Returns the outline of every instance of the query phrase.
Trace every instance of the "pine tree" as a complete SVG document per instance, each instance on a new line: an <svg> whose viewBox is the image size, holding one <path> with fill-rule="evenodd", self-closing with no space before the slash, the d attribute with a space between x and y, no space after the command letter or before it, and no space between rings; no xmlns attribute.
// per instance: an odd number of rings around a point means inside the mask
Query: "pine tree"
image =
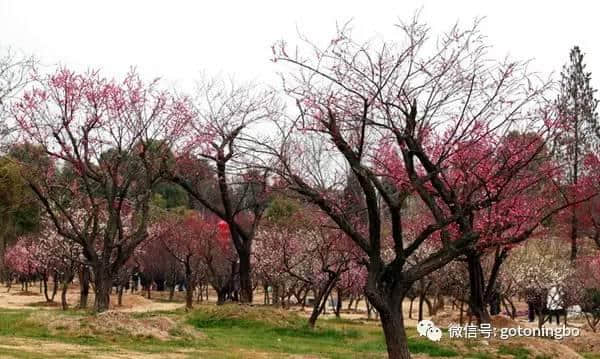
<svg viewBox="0 0 600 359"><path fill-rule="evenodd" d="M586 66L584 62L584 56L579 47L575 46L571 49L569 61L563 68L561 75L560 93L557 102L557 106L560 118L564 121L565 128L558 141L557 154L560 160L564 161L568 169L567 173L568 185L575 188L578 184L582 168L582 164L585 154L590 151L600 143L600 127L596 110L599 101L594 98L596 90L591 87L591 72L586 72ZM576 208L572 207L570 236L571 242L571 260L575 261L577 254L578 221L575 212Z"/></svg>

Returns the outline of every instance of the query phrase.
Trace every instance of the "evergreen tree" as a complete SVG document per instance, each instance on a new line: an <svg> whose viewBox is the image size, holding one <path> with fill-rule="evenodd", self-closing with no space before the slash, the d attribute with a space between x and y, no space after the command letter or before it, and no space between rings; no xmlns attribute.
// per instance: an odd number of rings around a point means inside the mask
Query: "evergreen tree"
<svg viewBox="0 0 600 359"><path fill-rule="evenodd" d="M559 159L567 165L567 178L569 187L577 187L581 172L584 156L600 143L600 127L598 123L598 116L596 109L599 101L594 98L596 90L591 87L591 72L586 72L586 66L584 62L584 55L576 45L570 52L569 62L564 66L561 76L560 92L557 102L557 106L560 117L564 123L564 130L559 139L556 153ZM576 207L572 206L570 229L571 249L571 260L575 261L577 254L578 221L574 211Z"/></svg>

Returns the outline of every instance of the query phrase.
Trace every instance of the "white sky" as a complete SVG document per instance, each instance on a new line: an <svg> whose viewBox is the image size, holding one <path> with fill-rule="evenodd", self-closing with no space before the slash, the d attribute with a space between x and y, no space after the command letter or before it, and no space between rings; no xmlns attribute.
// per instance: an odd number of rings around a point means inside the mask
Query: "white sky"
<svg viewBox="0 0 600 359"><path fill-rule="evenodd" d="M588 69L593 72L593 85L600 88L600 48L598 19L600 7L596 1L571 0L565 1L520 0L486 1L437 0L355 1L263 1L103 0L37 0L0 0L0 45L13 47L34 54L46 64L58 63L79 69L102 68L107 75L124 73L134 64L146 78L159 76L176 85L185 85L200 72L232 74L237 78L278 85L274 65L269 61L271 54L270 46L281 38L293 43L297 38L296 28L318 42L328 41L334 33L336 21L344 22L352 18L355 32L361 36L380 35L390 41L398 33L393 26L399 18L408 19L416 9L423 8L422 17L435 30L441 31L457 21L468 25L475 16L486 16L482 29L499 58L507 54L519 59L534 59L532 69L545 73L558 73L568 58L568 50L577 43L586 53Z"/></svg>

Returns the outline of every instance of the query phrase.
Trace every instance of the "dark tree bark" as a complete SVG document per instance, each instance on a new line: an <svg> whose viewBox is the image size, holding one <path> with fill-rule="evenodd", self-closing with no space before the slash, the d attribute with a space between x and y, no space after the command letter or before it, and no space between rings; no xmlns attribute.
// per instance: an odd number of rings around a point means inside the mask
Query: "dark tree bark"
<svg viewBox="0 0 600 359"><path fill-rule="evenodd" d="M572 207L571 224L570 243L571 241L571 251L570 258L572 262L575 262L577 258L577 254L578 250L577 245L578 223L575 207Z"/></svg>
<svg viewBox="0 0 600 359"><path fill-rule="evenodd" d="M196 286L194 277L193 276L193 272L191 266L189 262L189 256L185 264L185 271L186 293L186 310L190 310L193 309L193 296L194 290ZM200 292L201 294L201 287Z"/></svg>
<svg viewBox="0 0 600 359"><path fill-rule="evenodd" d="M269 286L267 282L263 282L263 294L264 292L263 299L263 303L264 305L268 305L269 303L269 294L268 290Z"/></svg>
<svg viewBox="0 0 600 359"><path fill-rule="evenodd" d="M122 306L122 301L124 290L124 286L121 284L120 284L117 289L117 296L118 296L117 300L117 304L118 306Z"/></svg>
<svg viewBox="0 0 600 359"><path fill-rule="evenodd" d="M323 286L314 290L315 295L315 299L313 304L313 308L308 322L310 328L314 328L317 320L319 316L324 310L326 306L327 300L331 293L333 289L338 278L337 273L329 273L327 281Z"/></svg>
<svg viewBox="0 0 600 359"><path fill-rule="evenodd" d="M335 309L335 314L337 318L340 318L341 316L342 302L342 294L340 289L338 288L336 292L337 292L337 301Z"/></svg>
<svg viewBox="0 0 600 359"><path fill-rule="evenodd" d="M62 310L67 310L68 308L67 297L68 287L72 280L73 280L74 274L70 273L64 275L62 286L61 295L61 304Z"/></svg>
<svg viewBox="0 0 600 359"><path fill-rule="evenodd" d="M80 292L79 309L86 309L88 305L89 290L90 280L90 272L88 266L83 266L79 274L80 288Z"/></svg>
<svg viewBox="0 0 600 359"><path fill-rule="evenodd" d="M227 299L227 295L229 291L229 289L228 288L224 288L222 289L216 290L217 292L217 305L221 305L225 303Z"/></svg>
<svg viewBox="0 0 600 359"><path fill-rule="evenodd" d="M69 283L65 282L62 284L61 297L61 305L63 310L67 310L68 308L67 298L68 284Z"/></svg>
<svg viewBox="0 0 600 359"><path fill-rule="evenodd" d="M278 284L276 284L271 287L273 288L272 295L272 304L276 306L280 303L280 285Z"/></svg>
<svg viewBox="0 0 600 359"><path fill-rule="evenodd" d="M478 324L483 323L489 323L491 319L484 297L485 293L483 268L482 267L479 254L470 251L467 256L470 289L469 304L470 312L476 317Z"/></svg>
<svg viewBox="0 0 600 359"><path fill-rule="evenodd" d="M57 294L58 288L58 280L56 272L53 276L53 281L52 292L50 296L48 293L48 282L49 276L44 276L43 280L44 282L44 295L46 299L47 302L54 302L55 295ZM27 287L26 290L27 292Z"/></svg>
<svg viewBox="0 0 600 359"><path fill-rule="evenodd" d="M176 285L174 281L169 288L169 302L172 302L174 299L175 287Z"/></svg>
<svg viewBox="0 0 600 359"><path fill-rule="evenodd" d="M496 290L501 267L508 255L508 249L498 247L495 252L493 265L489 276L486 283L485 276L481 262L481 252L470 250L466 253L468 269L470 289L469 306L471 314L475 316L478 323L489 323L491 319L491 314L488 307L493 307L494 314L498 314L500 304L498 291Z"/></svg>
<svg viewBox="0 0 600 359"><path fill-rule="evenodd" d="M252 303L253 299L253 288L251 276L251 240L247 240L242 244L243 249L238 251L239 261L240 259L239 269L240 291L240 301L243 303Z"/></svg>
<svg viewBox="0 0 600 359"><path fill-rule="evenodd" d="M95 294L94 307L94 312L101 312L105 311L109 309L110 297L110 293L113 284L112 277L108 271L101 269L97 270L93 273L95 274L94 283Z"/></svg>
<svg viewBox="0 0 600 359"><path fill-rule="evenodd" d="M402 287L398 284L389 290L384 289L380 287L374 287L368 283L365 293L368 299L373 305L377 309L384 333L389 358L398 359L402 359L411 358L407 343L407 338L403 321L402 303L408 289ZM371 277L368 281L372 281Z"/></svg>

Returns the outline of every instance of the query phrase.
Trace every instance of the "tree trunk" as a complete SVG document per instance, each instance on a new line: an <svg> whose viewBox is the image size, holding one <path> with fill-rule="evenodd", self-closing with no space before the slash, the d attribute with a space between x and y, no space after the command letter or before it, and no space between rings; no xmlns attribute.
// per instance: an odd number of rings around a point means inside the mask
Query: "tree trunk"
<svg viewBox="0 0 600 359"><path fill-rule="evenodd" d="M221 305L225 303L227 296L227 290L225 289L221 289L217 290L217 305Z"/></svg>
<svg viewBox="0 0 600 359"><path fill-rule="evenodd" d="M443 295L438 293L436 296L436 300L433 314L435 315L440 310L444 310L445 308L445 304L444 297Z"/></svg>
<svg viewBox="0 0 600 359"><path fill-rule="evenodd" d="M408 347L406 334L403 321L402 305L406 292L397 288L391 293L378 293L379 289L374 289L378 292L374 292L371 286L371 292L368 288L365 292L369 300L378 312L384 333L388 354L388 358L393 359L410 359L411 357ZM380 284L381 287L389 287L385 285Z"/></svg>
<svg viewBox="0 0 600 359"><path fill-rule="evenodd" d="M469 305L471 314L476 316L478 324L485 323L490 323L491 318L484 299L484 294L485 290L484 285L484 278L483 269L481 265L480 257L477 253L471 252L467 254L467 259L469 276L470 290Z"/></svg>
<svg viewBox="0 0 600 359"><path fill-rule="evenodd" d="M340 289L338 287L337 292L337 301L335 309L335 314L337 318L339 318L341 317L342 301L342 297Z"/></svg>
<svg viewBox="0 0 600 359"><path fill-rule="evenodd" d="M48 279L46 275L44 274L42 278L44 295L46 299L47 302L51 302L51 300L48 294Z"/></svg>
<svg viewBox="0 0 600 359"><path fill-rule="evenodd" d="M193 280L192 271L192 269L190 263L186 262L185 265L185 269L186 293L186 310L192 310L193 308L193 295L195 286L196 286Z"/></svg>
<svg viewBox="0 0 600 359"><path fill-rule="evenodd" d="M572 183L576 189L578 184L579 156L579 151L582 144L580 141L579 132L579 118L578 109L579 105L578 101L575 101L575 110L574 137L574 149L573 154L574 156L572 164L573 164L572 173ZM577 239L578 227L576 211L576 206L572 206L571 209L571 252L570 259L573 264L576 260L577 254Z"/></svg>
<svg viewBox="0 0 600 359"><path fill-rule="evenodd" d="M7 272L4 262L4 257L6 249L6 242L5 233L0 233L0 281L4 283L7 279ZM4 220L3 223L7 223Z"/></svg>
<svg viewBox="0 0 600 359"><path fill-rule="evenodd" d="M174 281L170 287L169 294L169 302L172 302L174 298L175 288L176 285Z"/></svg>
<svg viewBox="0 0 600 359"><path fill-rule="evenodd" d="M269 303L269 294L268 290L269 286L267 283L263 283L263 291L264 295L263 302L264 305L268 305Z"/></svg>
<svg viewBox="0 0 600 359"><path fill-rule="evenodd" d="M250 248L248 248L238 253L240 262L239 267L240 293L240 302L245 303L252 303L253 298L253 294L251 276L251 260L250 255L251 253ZM249 247L251 246L248 245L244 247Z"/></svg>
<svg viewBox="0 0 600 359"><path fill-rule="evenodd" d="M433 308L432 304L429 299L428 299L426 295L424 295L424 302L427 306L428 311L428 315L431 316L433 315Z"/></svg>
<svg viewBox="0 0 600 359"><path fill-rule="evenodd" d="M543 308L538 308L537 310L536 308L536 313L538 316L538 328L541 329L542 329L543 325L546 321L546 316L544 313Z"/></svg>
<svg viewBox="0 0 600 359"><path fill-rule="evenodd" d="M118 300L118 304L117 304L119 307L122 306L122 301L124 289L124 287L123 285L119 285L117 290Z"/></svg>
<svg viewBox="0 0 600 359"><path fill-rule="evenodd" d="M51 300L53 302L56 295L58 291L58 276L56 272L53 277L53 285L51 298L50 302Z"/></svg>
<svg viewBox="0 0 600 359"><path fill-rule="evenodd" d="M67 310L68 308L67 298L68 282L66 281L63 282L61 293L61 302L62 310Z"/></svg>
<svg viewBox="0 0 600 359"><path fill-rule="evenodd" d="M365 302L367 310L367 318L368 320L372 319L372 306L368 299L369 298L365 298Z"/></svg>
<svg viewBox="0 0 600 359"><path fill-rule="evenodd" d="M89 269L84 265L80 273L80 294L79 309L83 309L87 308L88 302L89 293L90 275Z"/></svg>
<svg viewBox="0 0 600 359"><path fill-rule="evenodd" d="M61 304L62 310L66 310L68 309L67 296L68 287L71 282L73 279L74 275L71 270L71 272L66 273L63 278L62 286L61 291Z"/></svg>
<svg viewBox="0 0 600 359"><path fill-rule="evenodd" d="M110 299L110 293L112 286L112 279L109 273L107 273L102 270L95 270L95 283L94 288L95 292L94 311L97 312L101 312L105 311L109 309Z"/></svg>
<svg viewBox="0 0 600 359"><path fill-rule="evenodd" d="M423 309L424 299L424 295L422 292L419 296L418 314L418 321L424 320L423 319Z"/></svg>
<svg viewBox="0 0 600 359"><path fill-rule="evenodd" d="M44 295L45 297L47 302L53 302L56 294L58 290L58 281L55 273L53 284L52 293L50 296L48 293L48 284L49 276L45 276L43 277ZM25 281L25 291L27 291L27 281Z"/></svg>
<svg viewBox="0 0 600 359"><path fill-rule="evenodd" d="M280 300L279 295L280 297L280 287L278 284L274 284L272 287L272 299L271 301L274 306L278 305Z"/></svg>
<svg viewBox="0 0 600 359"><path fill-rule="evenodd" d="M407 338L403 322L402 312L398 311L387 313L380 311L380 320L382 324L388 352L388 358L393 359L410 359L411 357L407 343Z"/></svg>
<svg viewBox="0 0 600 359"><path fill-rule="evenodd" d="M193 287L189 286L186 286L186 310L192 310L193 308L193 299L194 291Z"/></svg>
<svg viewBox="0 0 600 359"><path fill-rule="evenodd" d="M571 251L570 258L571 262L575 262L575 261L577 257L577 246L578 222L576 212L576 206L572 206L571 211L572 211L571 216L571 231L570 235L571 247Z"/></svg>
<svg viewBox="0 0 600 359"><path fill-rule="evenodd" d="M310 328L314 328L319 315L322 313L326 306L328 298L332 291L338 279L337 275L331 274L331 272L328 276L328 280L323 287L318 290L314 290L315 294L315 300L312 312L308 323Z"/></svg>

